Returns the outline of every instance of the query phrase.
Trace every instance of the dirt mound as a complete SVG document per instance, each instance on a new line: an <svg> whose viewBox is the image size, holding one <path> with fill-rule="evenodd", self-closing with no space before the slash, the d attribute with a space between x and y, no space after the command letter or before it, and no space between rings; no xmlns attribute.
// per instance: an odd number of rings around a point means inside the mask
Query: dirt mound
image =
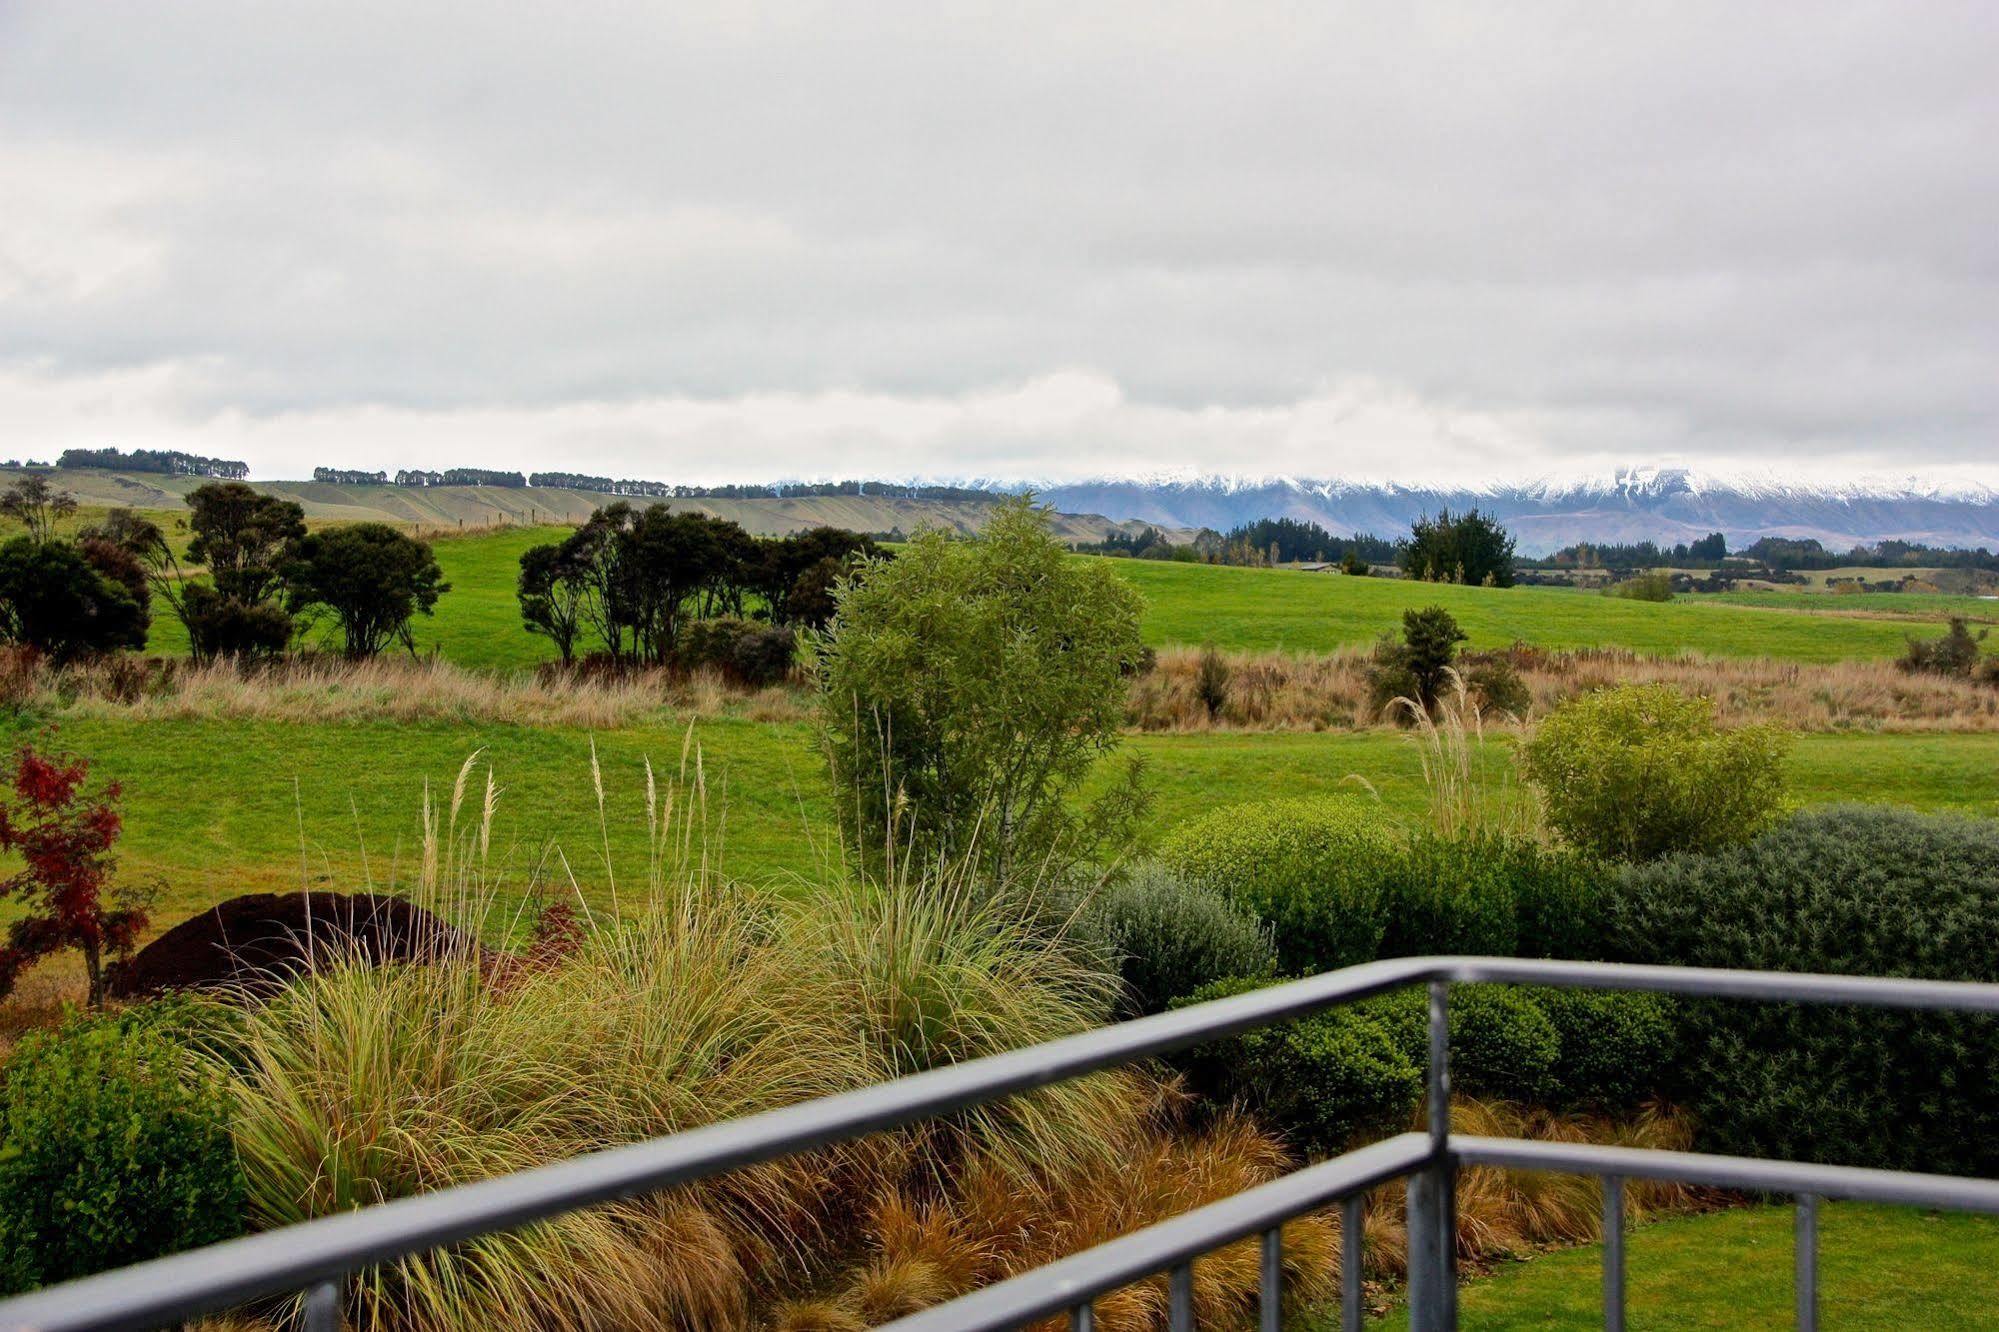
<svg viewBox="0 0 1999 1332"><path fill-rule="evenodd" d="M373 963L428 960L467 949L484 956L485 951L473 938L421 907L394 896L311 891L238 896L176 926L123 963L111 967L107 984L113 997L129 998L193 988L236 988L254 992L270 990L324 960L357 956Z"/></svg>

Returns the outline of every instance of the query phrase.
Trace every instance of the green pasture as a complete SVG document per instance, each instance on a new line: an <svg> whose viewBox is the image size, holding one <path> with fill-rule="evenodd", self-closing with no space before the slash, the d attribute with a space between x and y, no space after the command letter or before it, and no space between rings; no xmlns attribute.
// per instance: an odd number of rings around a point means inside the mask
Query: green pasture
<svg viewBox="0 0 1999 1332"><path fill-rule="evenodd" d="M1501 646L1518 640L1556 648L1619 647L1647 654L1704 653L1727 656L1767 656L1814 662L1898 655L1910 636L1932 633L1922 622L1968 612L1999 619L1999 604L1970 598L1876 595L1848 597L1783 593L1741 593L1646 604L1558 588L1487 589L1306 572L1120 560L1113 567L1145 595L1144 636L1153 646L1215 644L1226 649L1316 652L1370 643L1383 632L1398 629L1404 609L1442 603L1457 617L1477 647ZM416 620L417 647L469 668L498 670L530 667L554 656L548 643L522 629L514 591L520 554L533 545L559 540L568 528L512 527L437 539L433 545L451 590L440 599L434 615ZM150 650L166 653L185 652L185 635L168 609L157 608Z"/></svg>
<svg viewBox="0 0 1999 1332"><path fill-rule="evenodd" d="M1923 619L1946 619L1954 614L1972 621L1999 622L1999 600L1977 596L1928 593L1871 592L1842 594L1817 591L1765 590L1740 590L1715 594L1685 594L1679 599L1797 613L1840 616L1867 615L1910 616Z"/></svg>
<svg viewBox="0 0 1999 1332"><path fill-rule="evenodd" d="M1456 617L1475 647L1495 647L1519 640L1551 648L1618 647L1656 656L1692 651L1718 656L1771 657L1818 662L1899 655L1911 633L1928 632L1904 618L1811 615L1787 609L1763 609L1685 595L1667 603L1635 602L1577 589L1462 587L1289 570L1121 561L1116 566L1147 597L1146 637L1156 645L1213 643L1227 649L1317 651L1370 642L1383 632L1398 629L1404 609L1442 604Z"/></svg>
<svg viewBox="0 0 1999 1332"><path fill-rule="evenodd" d="M688 726L665 721L592 735L573 728L458 723L315 723L71 718L60 722L53 743L92 757L101 775L125 787L125 868L165 886L158 919L169 922L231 894L316 883L352 889L368 881L410 883L426 789L441 807L465 758L476 752L501 789L491 858L517 887L535 867L608 903L613 882L637 883L646 860L645 761L689 809L697 760L704 789L697 840L724 869L750 879L810 876L835 854L830 793L810 727L722 718ZM1156 833L1221 805L1274 797L1344 792L1380 801L1385 818L1418 818L1427 798L1417 746L1393 732L1151 734L1126 738L1120 756L1144 760L1155 796L1150 825ZM1800 735L1791 760L1792 791L1802 804L1861 799L1999 815L1999 735ZM43 732L43 721L18 715L6 720L8 742ZM591 772L593 742L604 784L607 810L600 825ZM1495 744L1488 761L1510 773L1505 749Z"/></svg>

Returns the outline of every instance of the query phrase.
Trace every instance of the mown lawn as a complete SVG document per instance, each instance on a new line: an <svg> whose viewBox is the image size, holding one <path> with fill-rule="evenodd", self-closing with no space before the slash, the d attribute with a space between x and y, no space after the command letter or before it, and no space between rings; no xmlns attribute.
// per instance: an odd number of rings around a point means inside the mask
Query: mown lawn
<svg viewBox="0 0 1999 1332"><path fill-rule="evenodd" d="M1821 1324L1830 1329L1999 1329L1999 1219L1848 1203L1828 1205L1821 1210ZM1793 1327L1792 1210L1775 1206L1736 1209L1640 1227L1627 1238L1627 1308L1631 1327L1666 1332L1697 1329L1788 1329ZM1462 1326L1482 1332L1601 1328L1601 1249L1592 1245L1503 1266L1490 1276L1472 1280L1459 1293ZM1407 1312L1399 1309L1380 1324L1386 1329L1407 1328Z"/></svg>
<svg viewBox="0 0 1999 1332"><path fill-rule="evenodd" d="M233 893L294 887L304 880L343 887L410 878L426 786L441 804L466 756L478 751L502 789L492 858L511 867L515 884L555 846L588 897L607 902L610 886L601 851L608 836L615 876L634 883L645 860L644 760L665 779L680 769L688 731L676 723L631 727L595 735L608 811L600 827L590 768L592 735L575 728L450 724L69 720L59 725L55 743L95 759L100 774L124 783L127 827L123 851L130 871L161 876L167 891L158 918L168 922ZM1155 794L1154 831L1227 804L1280 796L1373 790L1388 818L1416 818L1427 799L1416 746L1391 732L1311 734L1159 734L1129 737L1122 750L1147 762ZM809 726L709 719L692 732L707 789L704 825L711 854L729 871L750 878L813 874L833 851L831 798ZM1792 790L1800 803L1863 799L1999 814L1999 734L1813 735L1799 737L1791 764ZM7 741L42 730L31 717L7 720ZM562 861L549 855L545 863L560 877Z"/></svg>
<svg viewBox="0 0 1999 1332"><path fill-rule="evenodd" d="M1144 637L1155 646L1211 642L1232 650L1320 651L1370 643L1382 632L1399 629L1403 610L1435 603L1449 607L1479 647L1523 641L1549 647L1621 647L1650 655L1693 651L1726 656L1766 656L1817 662L1898 655L1911 634L1928 633L1910 614L1941 621L1967 599L1890 597L1873 599L1778 593L1746 605L1729 598L1682 598L1663 604L1631 602L1568 589L1455 587L1297 572L1118 560L1113 566L1145 595ZM416 620L418 648L472 668L528 668L554 656L548 643L521 628L515 592L519 556L528 547L561 539L567 527L515 527L435 540L434 550L452 590L439 600L434 616ZM185 652L185 632L164 606L158 608L149 649L169 653ZM1968 602L1999 618L1999 603Z"/></svg>

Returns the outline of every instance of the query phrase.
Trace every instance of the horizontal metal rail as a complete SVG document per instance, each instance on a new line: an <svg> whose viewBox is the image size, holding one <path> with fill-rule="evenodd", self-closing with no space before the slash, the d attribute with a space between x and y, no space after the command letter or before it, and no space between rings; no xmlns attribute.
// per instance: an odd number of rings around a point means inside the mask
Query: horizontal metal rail
<svg viewBox="0 0 1999 1332"><path fill-rule="evenodd" d="M1579 1143L1485 1137L1453 1133L1450 1139L1450 1154L1460 1163L1547 1172L1673 1181L1739 1191L1811 1195L1837 1199L1999 1214L1999 1181L1989 1179Z"/></svg>
<svg viewBox="0 0 1999 1332"><path fill-rule="evenodd" d="M1468 957L1426 957L1373 962L719 1124L254 1235L86 1278L0 1303L0 1330L57 1332L148 1327L273 1296L306 1291L324 1308L324 1287L361 1269L612 1200L624 1199L924 1119L1409 985L1493 982L1660 992L1753 1000L1999 1013L1999 985L1709 969Z"/></svg>

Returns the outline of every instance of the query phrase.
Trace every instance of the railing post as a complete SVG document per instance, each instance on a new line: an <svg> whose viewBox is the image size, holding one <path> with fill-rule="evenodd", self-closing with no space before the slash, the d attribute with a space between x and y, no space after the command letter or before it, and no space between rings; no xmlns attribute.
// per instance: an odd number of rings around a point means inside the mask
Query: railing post
<svg viewBox="0 0 1999 1332"><path fill-rule="evenodd" d="M339 1332L341 1324L340 1287L338 1282L328 1280L315 1285L306 1290L303 1305L303 1321L305 1332Z"/></svg>
<svg viewBox="0 0 1999 1332"><path fill-rule="evenodd" d="M1796 1326L1801 1332L1816 1332L1818 1325L1818 1240L1819 1198L1812 1194L1798 1194L1795 1199L1794 1290Z"/></svg>
<svg viewBox="0 0 1999 1332"><path fill-rule="evenodd" d="M1341 1276L1342 1332L1362 1332L1363 1315L1364 1195L1356 1193L1343 1200L1341 1238Z"/></svg>
<svg viewBox="0 0 1999 1332"><path fill-rule="evenodd" d="M1626 1332L1625 1202L1623 1177L1616 1175L1605 1175L1602 1180L1604 1199L1602 1230L1603 1234L1602 1275L1604 1326L1607 1332Z"/></svg>
<svg viewBox="0 0 1999 1332"><path fill-rule="evenodd" d="M1448 1051L1447 982L1435 981L1429 984L1429 1030L1428 1123L1432 1154L1430 1164L1409 1176L1407 1213L1410 1320L1411 1332L1454 1332L1456 1325L1455 1235L1455 1171L1449 1148L1450 1086Z"/></svg>

